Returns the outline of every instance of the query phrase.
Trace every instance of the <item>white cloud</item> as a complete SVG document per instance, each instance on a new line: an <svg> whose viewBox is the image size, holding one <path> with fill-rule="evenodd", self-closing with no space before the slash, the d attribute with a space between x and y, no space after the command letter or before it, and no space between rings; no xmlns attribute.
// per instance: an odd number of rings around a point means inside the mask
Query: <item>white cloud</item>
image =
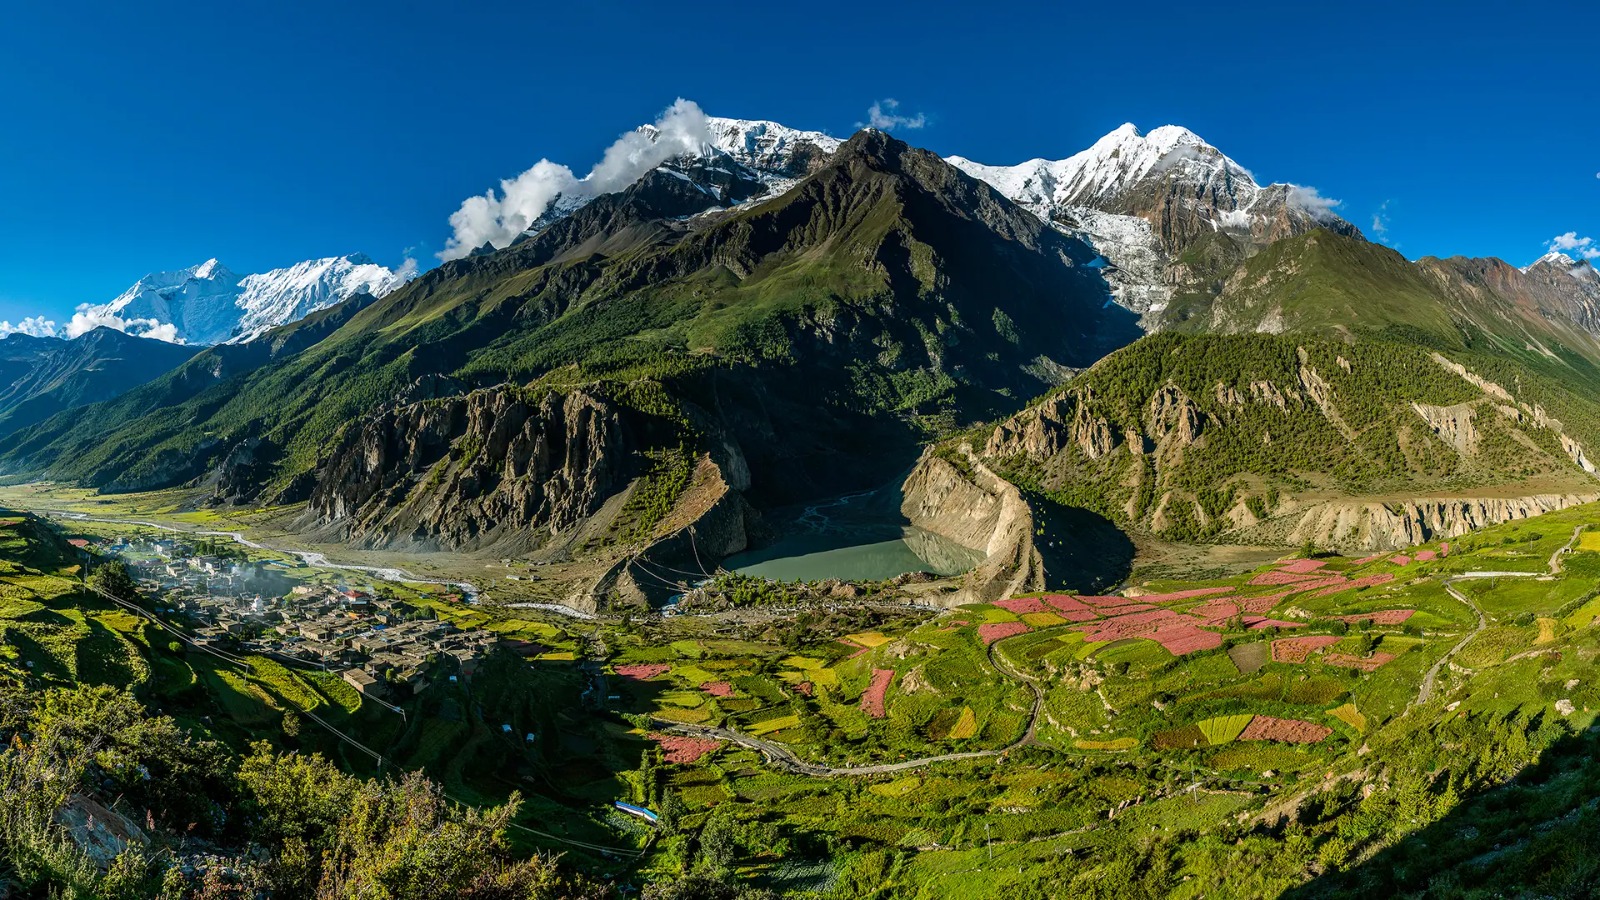
<svg viewBox="0 0 1600 900"><path fill-rule="evenodd" d="M668 159L699 152L711 139L706 116L696 103L680 98L653 124L621 135L604 153L601 160L580 180L570 167L544 159L514 178L502 180L498 194L494 190L467 199L449 219L453 234L438 258L448 260L464 257L487 242L498 249L509 245L562 196L572 199L588 198L625 189L645 173Z"/></svg>
<svg viewBox="0 0 1600 900"><path fill-rule="evenodd" d="M890 131L896 128L915 130L925 126L927 117L921 112L911 115L898 114L899 102L891 97L873 103L869 108L867 122L857 122L857 127L870 127L883 131Z"/></svg>
<svg viewBox="0 0 1600 900"><path fill-rule="evenodd" d="M65 337L76 338L98 327L108 327L135 336L160 340L170 343L184 343L177 333L175 324L160 322L153 318L143 318L125 319L101 306L89 304L80 304L65 329Z"/></svg>
<svg viewBox="0 0 1600 900"><path fill-rule="evenodd" d="M16 333L38 337L57 337L57 323L41 316L26 317L15 325L8 321L0 321L0 338Z"/></svg>
<svg viewBox="0 0 1600 900"><path fill-rule="evenodd" d="M1371 228L1372 235L1383 244L1390 244L1389 233L1390 216L1388 210L1391 200L1384 200L1372 215Z"/></svg>
<svg viewBox="0 0 1600 900"><path fill-rule="evenodd" d="M1574 232L1569 231L1553 238L1546 243L1547 249L1577 255L1590 260L1600 258L1600 247L1592 237L1580 237Z"/></svg>
<svg viewBox="0 0 1600 900"><path fill-rule="evenodd" d="M1335 216L1334 209L1342 205L1342 201L1322 196L1315 187L1310 186L1290 184L1288 188L1288 201L1319 219L1325 219Z"/></svg>

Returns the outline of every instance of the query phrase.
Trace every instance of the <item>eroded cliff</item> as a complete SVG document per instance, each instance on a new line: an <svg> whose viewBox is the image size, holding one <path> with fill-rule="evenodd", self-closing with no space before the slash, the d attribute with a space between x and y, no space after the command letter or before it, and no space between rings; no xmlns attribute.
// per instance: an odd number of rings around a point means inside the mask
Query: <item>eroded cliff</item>
<svg viewBox="0 0 1600 900"><path fill-rule="evenodd" d="M502 386L444 398L397 405L348 428L319 466L308 509L317 527L334 529L356 546L468 550L501 543L533 548L595 513L606 499L642 472L644 444L620 407L600 395L581 389L563 393Z"/></svg>

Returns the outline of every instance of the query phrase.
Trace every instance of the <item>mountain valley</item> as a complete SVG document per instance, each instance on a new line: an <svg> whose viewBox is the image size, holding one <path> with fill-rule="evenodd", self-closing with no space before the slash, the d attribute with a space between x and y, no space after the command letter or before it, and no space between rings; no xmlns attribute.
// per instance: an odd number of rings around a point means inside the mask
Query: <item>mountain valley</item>
<svg viewBox="0 0 1600 900"><path fill-rule="evenodd" d="M101 897L126 852L130 898L164 878L209 879L264 895L337 897L398 845L428 846L440 897L543 897L764 898L1355 896L1399 889L1416 896L1578 896L1600 888L1593 872L1600 565L1600 274L1585 257L1554 251L1522 268L1495 258L1408 258L1365 235L1313 188L1257 178L1187 128L1123 126L1070 157L999 166L933 153L872 127L842 139L764 121L689 116L696 129L646 125L619 140L640 172L598 166L529 210L502 211L493 238L448 244L441 265L420 274L354 254L241 277L216 262L155 275L79 315L108 323L68 339L11 333L0 345L0 730L22 779L0 766L0 800L33 797L0 831L33 856L0 854L0 897L72 884ZM83 785L58 797L26 792L58 763ZM343 798L301 827L287 807L322 793ZM838 560L872 553L871 577L838 575ZM123 755L79 753L84 732ZM765 577L773 560L814 577Z"/></svg>

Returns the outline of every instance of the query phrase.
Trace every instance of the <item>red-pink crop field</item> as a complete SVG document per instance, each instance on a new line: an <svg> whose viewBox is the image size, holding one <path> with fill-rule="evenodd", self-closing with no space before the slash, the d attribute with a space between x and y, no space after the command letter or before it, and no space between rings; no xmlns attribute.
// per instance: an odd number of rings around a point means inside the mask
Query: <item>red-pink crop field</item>
<svg viewBox="0 0 1600 900"><path fill-rule="evenodd" d="M982 643L987 646L1001 639L1024 633L1030 630L1027 624L1020 622L1005 622L1003 623L986 623L978 627L978 634Z"/></svg>
<svg viewBox="0 0 1600 900"><path fill-rule="evenodd" d="M710 695L717 697L732 697L734 692L732 685L725 681L706 682L700 686L702 691Z"/></svg>
<svg viewBox="0 0 1600 900"><path fill-rule="evenodd" d="M1038 598L1019 597L995 601L993 605L1015 613L1026 613L1041 612L1046 610L1046 604L1042 599Z"/></svg>
<svg viewBox="0 0 1600 900"><path fill-rule="evenodd" d="M1162 609L1153 609L1106 619L1095 623L1077 626L1081 630L1085 631L1087 642L1111 641L1137 637L1148 637L1159 624L1183 622L1193 626L1193 622L1170 610Z"/></svg>
<svg viewBox="0 0 1600 900"><path fill-rule="evenodd" d="M1415 614L1417 610L1409 609L1389 609L1357 614L1346 615L1335 617L1347 623L1355 624L1365 621L1370 621L1375 625L1390 626L1403 624Z"/></svg>
<svg viewBox="0 0 1600 900"><path fill-rule="evenodd" d="M692 764L705 755L719 749L723 742L716 740L663 734L659 733L650 733L649 738L659 743L664 752L664 759L668 762L678 764Z"/></svg>
<svg viewBox="0 0 1600 900"><path fill-rule="evenodd" d="M1048 595L1043 598L1046 603L1065 619L1072 622L1080 622L1089 621L1099 618L1099 614L1078 598L1068 595Z"/></svg>
<svg viewBox="0 0 1600 900"><path fill-rule="evenodd" d="M882 718L886 717L885 702L886 693L895 675L894 670L875 669L869 686L862 696L860 708L870 716L874 718Z"/></svg>
<svg viewBox="0 0 1600 900"><path fill-rule="evenodd" d="M1296 559L1283 564L1278 568L1282 571L1286 572L1304 574L1314 572L1322 568L1326 565L1325 561L1309 559Z"/></svg>
<svg viewBox="0 0 1600 900"><path fill-rule="evenodd" d="M1353 565L1361 565L1373 562L1383 558L1386 554L1386 552L1381 552L1355 560Z"/></svg>
<svg viewBox="0 0 1600 900"><path fill-rule="evenodd" d="M1437 556L1436 552L1431 550L1422 550L1415 552L1414 557L1415 561L1424 562L1434 560Z"/></svg>
<svg viewBox="0 0 1600 900"><path fill-rule="evenodd" d="M670 664L660 663L643 663L617 666L615 670L617 675L636 680L647 680L668 672L671 668Z"/></svg>
<svg viewBox="0 0 1600 900"><path fill-rule="evenodd" d="M1312 636L1276 639L1272 643L1272 657L1275 662L1302 663L1308 659L1310 654L1339 642L1340 637L1329 635L1316 635Z"/></svg>
<svg viewBox="0 0 1600 900"><path fill-rule="evenodd" d="M1090 643L1136 638L1155 640L1175 656L1221 646L1221 634L1202 630L1192 618L1166 609L1157 608L1114 617L1095 623L1078 626Z"/></svg>
<svg viewBox="0 0 1600 900"><path fill-rule="evenodd" d="M1116 595L1102 596L1079 595L1076 599L1090 607L1097 609L1107 609L1144 601L1144 598L1133 599Z"/></svg>
<svg viewBox="0 0 1600 900"><path fill-rule="evenodd" d="M1158 626L1149 637L1162 644L1164 648L1175 656L1179 656L1196 651L1214 649L1222 645L1222 636L1215 632L1203 630L1189 623L1177 623Z"/></svg>
<svg viewBox="0 0 1600 900"><path fill-rule="evenodd" d="M1285 592L1242 599L1239 603L1241 610L1248 613L1266 613L1292 592Z"/></svg>
<svg viewBox="0 0 1600 900"><path fill-rule="evenodd" d="M1301 582L1290 587L1289 593L1297 593L1332 588L1336 590L1343 590L1349 583L1343 575L1334 574L1316 580Z"/></svg>
<svg viewBox="0 0 1600 900"><path fill-rule="evenodd" d="M1187 614L1200 620L1201 624L1208 625L1215 625L1223 623L1241 612L1239 604L1226 601L1210 601L1188 610Z"/></svg>
<svg viewBox="0 0 1600 900"><path fill-rule="evenodd" d="M1071 595L1057 594L1049 594L1042 598L1048 605L1061 612L1076 610L1085 610L1089 608L1080 598Z"/></svg>
<svg viewBox="0 0 1600 900"><path fill-rule="evenodd" d="M1264 740L1291 743L1315 743L1324 739L1332 733L1332 729L1318 724L1298 720L1277 718L1269 716L1256 715L1239 735L1238 740L1247 741L1259 741Z"/></svg>
<svg viewBox="0 0 1600 900"><path fill-rule="evenodd" d="M1442 542L1440 546L1440 556L1448 556L1450 549L1450 545L1446 542Z"/></svg>
<svg viewBox="0 0 1600 900"><path fill-rule="evenodd" d="M1389 562L1398 566L1406 566L1410 564L1411 558L1403 554L1397 554L1390 557Z"/></svg>
<svg viewBox="0 0 1600 900"><path fill-rule="evenodd" d="M1343 653L1328 653L1323 658L1323 662L1328 665L1357 669L1366 672L1371 672L1396 658L1394 654L1383 652L1374 652L1371 656L1363 658Z"/></svg>

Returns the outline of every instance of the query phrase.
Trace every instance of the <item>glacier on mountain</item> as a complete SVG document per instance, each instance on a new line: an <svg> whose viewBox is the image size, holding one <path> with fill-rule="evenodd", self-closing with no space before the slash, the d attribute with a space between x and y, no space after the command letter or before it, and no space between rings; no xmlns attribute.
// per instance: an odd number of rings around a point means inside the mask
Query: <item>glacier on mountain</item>
<svg viewBox="0 0 1600 900"><path fill-rule="evenodd" d="M229 270L215 259L177 271L149 273L107 304L82 304L64 330L67 337L77 337L103 325L143 337L190 344L210 344L247 341L274 327L294 321L362 292L382 297L415 276L414 263L394 271L358 254L300 262L285 268L241 276Z"/></svg>

